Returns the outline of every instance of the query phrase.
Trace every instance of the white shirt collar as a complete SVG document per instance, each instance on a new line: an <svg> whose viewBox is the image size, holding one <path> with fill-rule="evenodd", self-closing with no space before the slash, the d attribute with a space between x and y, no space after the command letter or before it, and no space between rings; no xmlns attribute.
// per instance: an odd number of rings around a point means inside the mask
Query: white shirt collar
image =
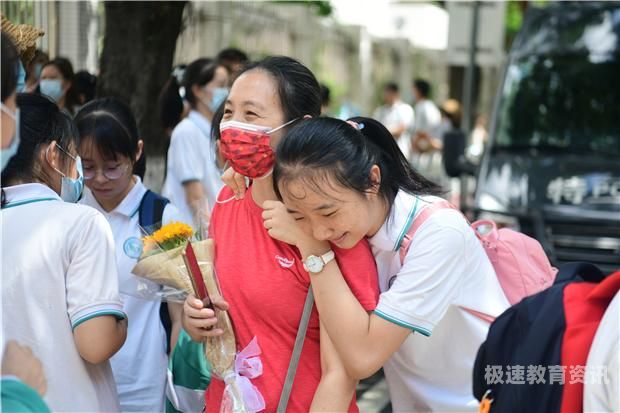
<svg viewBox="0 0 620 413"><path fill-rule="evenodd" d="M209 139L211 138L211 124L209 120L203 115L199 111L193 110L189 112L187 117L191 121L198 127L205 136Z"/></svg>
<svg viewBox="0 0 620 413"><path fill-rule="evenodd" d="M40 200L54 200L63 201L56 192L46 185L39 183L29 183L27 184L16 185L4 188L7 205L12 204L34 202Z"/></svg>
<svg viewBox="0 0 620 413"><path fill-rule="evenodd" d="M400 246L403 237L412 223L415 216L425 202L420 197L413 195L399 189L397 194L389 216L375 235L369 238L369 242L373 249L377 249L385 251L397 251Z"/></svg>
<svg viewBox="0 0 620 413"><path fill-rule="evenodd" d="M87 205L94 207L105 215L112 214L119 214L124 215L130 218L134 216L138 211L142 199L147 190L141 181L140 177L136 175L132 176L136 180L134 186L117 207L113 210L109 212L105 211L88 188L85 188L82 202Z"/></svg>

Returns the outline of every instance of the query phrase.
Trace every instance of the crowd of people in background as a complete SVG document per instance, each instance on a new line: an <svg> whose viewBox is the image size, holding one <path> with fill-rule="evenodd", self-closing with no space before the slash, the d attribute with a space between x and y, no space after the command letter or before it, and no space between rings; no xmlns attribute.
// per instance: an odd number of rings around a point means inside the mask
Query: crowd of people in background
<svg viewBox="0 0 620 413"><path fill-rule="evenodd" d="M251 379L254 411L275 412L282 403L283 387L293 382L287 373L293 357L300 363L290 395L283 405L290 411L357 412L356 383L384 368L394 411L476 411L479 404L472 392L473 361L493 319L510 307L492 264L466 218L454 208L441 208L449 184L440 168L444 134L461 128L461 107L456 99L434 104L431 85L423 78L412 81L413 106L404 101L397 83L385 83L381 104L371 117L351 116L357 109L345 104L346 119L329 116L333 95L303 63L286 56L269 56L255 61L236 47L174 67L153 106L169 139L162 193L157 195L143 183L147 137L141 135L131 106L113 97L97 98L97 75L75 70L69 60L37 50L24 53L18 41L2 31L2 329L2 401L5 411L66 411L133 412L220 411L226 382L205 372L211 382L192 392L172 384L172 355L207 338L220 336L217 310L227 310L233 320L238 352L259 348L261 368ZM210 305L190 295L182 302L163 303L135 295L138 281L132 270L140 256L133 243L143 236L145 202L162 204L160 224L183 222L215 239L215 267L223 297ZM471 156L480 157L486 140L485 118L477 119ZM298 331L306 300L310 302L304 346L296 356ZM183 356L190 367L201 369L202 351Z"/></svg>

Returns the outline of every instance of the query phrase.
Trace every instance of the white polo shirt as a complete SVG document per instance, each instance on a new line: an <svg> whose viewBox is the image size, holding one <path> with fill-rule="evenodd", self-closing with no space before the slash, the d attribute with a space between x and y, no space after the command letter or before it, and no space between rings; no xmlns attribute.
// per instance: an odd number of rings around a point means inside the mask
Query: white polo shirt
<svg viewBox="0 0 620 413"><path fill-rule="evenodd" d="M188 116L177 125L172 133L167 162L167 174L161 194L166 197L179 209L183 222L192 225L194 218L188 203L183 183L197 180L202 183L208 203L208 211L210 212L214 205L218 194L223 185L221 178L222 173L218 168L214 142L211 138L211 123L197 111L191 111Z"/></svg>
<svg viewBox="0 0 620 413"><path fill-rule="evenodd" d="M476 411L478 404L472 393L472 369L479 346L486 338L489 324L465 311L463 307L496 317L510 306L500 286L492 266L475 234L457 210L437 210L417 230L402 266L399 257L400 244L407 230L423 209L440 198L430 196L418 197L399 191L395 200L391 217L369 241L377 264L381 294L375 314L389 321L412 330L416 334L411 334L384 366L394 412L431 411Z"/></svg>
<svg viewBox="0 0 620 413"><path fill-rule="evenodd" d="M397 140L399 147L407 159L410 157L411 148L410 139L410 131L414 125L414 109L408 104L402 101L396 101L392 106L383 105L376 109L373 115L373 117L384 125L388 129L396 127L401 124L406 128Z"/></svg>
<svg viewBox="0 0 620 413"><path fill-rule="evenodd" d="M433 102L427 99L424 99L416 103L415 108L415 117L414 132L426 132L431 136L440 139L441 112Z"/></svg>
<svg viewBox="0 0 620 413"><path fill-rule="evenodd" d="M136 183L121 203L112 212L106 212L99 204L90 190L86 187L81 202L94 208L103 214L111 226L116 248L116 259L123 309L129 317L127 338L122 348L110 359L117 385L122 412L163 412L165 405L165 387L167 372L166 336L159 314L161 302L157 300L148 300L137 297L138 282L150 284L149 292L159 288L156 284L133 275L131 272L137 261L140 251L133 248L142 236L139 226L139 208L141 200L147 190L138 176L134 176ZM178 220L178 211L169 203L164 209L162 223L167 223L173 220Z"/></svg>
<svg viewBox="0 0 620 413"><path fill-rule="evenodd" d="M119 408L115 384L109 362L93 365L81 358L74 341L73 329L81 323L97 316L113 315L119 318L125 317L119 295L112 234L109 225L100 213L89 207L63 202L55 192L45 185L34 183L4 188L7 203L1 210L2 244L2 342L13 339L32 348L33 352L42 362L48 385L45 401L53 412L75 411L86 412L118 412Z"/></svg>

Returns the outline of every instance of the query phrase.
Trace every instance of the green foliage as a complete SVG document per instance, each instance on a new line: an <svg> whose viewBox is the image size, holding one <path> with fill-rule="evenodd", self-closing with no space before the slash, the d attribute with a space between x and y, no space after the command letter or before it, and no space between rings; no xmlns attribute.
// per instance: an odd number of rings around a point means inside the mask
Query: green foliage
<svg viewBox="0 0 620 413"><path fill-rule="evenodd" d="M333 11L333 8L329 0L272 0L272 3L281 4L304 4L309 7L312 7L317 15L322 17L326 17L331 15Z"/></svg>

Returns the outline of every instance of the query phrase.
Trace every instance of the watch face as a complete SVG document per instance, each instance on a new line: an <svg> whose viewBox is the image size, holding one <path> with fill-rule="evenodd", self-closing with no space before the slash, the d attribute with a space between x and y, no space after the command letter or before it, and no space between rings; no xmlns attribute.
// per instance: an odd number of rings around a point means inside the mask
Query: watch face
<svg viewBox="0 0 620 413"><path fill-rule="evenodd" d="M323 267L323 262L321 258L316 256L309 256L306 261L306 266L309 272L316 273L321 271Z"/></svg>

